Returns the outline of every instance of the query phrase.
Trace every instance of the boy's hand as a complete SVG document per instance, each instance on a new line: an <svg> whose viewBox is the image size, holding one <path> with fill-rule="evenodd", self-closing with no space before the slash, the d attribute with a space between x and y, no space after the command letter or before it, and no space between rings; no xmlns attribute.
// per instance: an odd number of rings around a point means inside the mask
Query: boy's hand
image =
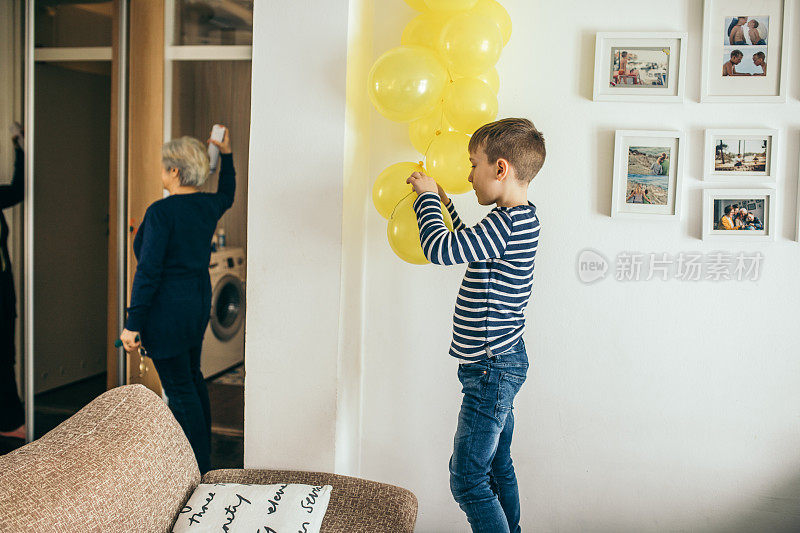
<svg viewBox="0 0 800 533"><path fill-rule="evenodd" d="M439 196L442 203L446 206L449 204L449 199L444 190L437 182L438 192Z"/></svg>
<svg viewBox="0 0 800 533"><path fill-rule="evenodd" d="M438 185L433 178L422 173L418 172L414 172L407 180L407 183L412 185L412 187L417 194L421 194L425 192L433 192L438 194L439 190Z"/></svg>

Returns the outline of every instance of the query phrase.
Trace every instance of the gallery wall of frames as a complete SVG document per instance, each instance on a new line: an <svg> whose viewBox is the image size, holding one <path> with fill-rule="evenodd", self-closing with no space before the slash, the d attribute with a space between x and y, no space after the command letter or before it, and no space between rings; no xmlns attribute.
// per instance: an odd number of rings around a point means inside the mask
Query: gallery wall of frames
<svg viewBox="0 0 800 533"><path fill-rule="evenodd" d="M767 0L758 3L757 12L751 12L753 3L745 0L704 0L702 46L701 103L711 105L718 103L785 104L788 79L788 40L793 0ZM702 179L709 184L703 191L702 236L704 240L774 240L778 206L776 185L783 172L778 163L780 131L763 124L744 123L738 128L716 129L712 123L705 131ZM684 102L688 34L684 32L601 32L596 35L593 99L597 102ZM681 181L688 148L683 131L617 130L615 137L611 216L615 217L675 220L680 217ZM800 240L800 191L797 204L795 240Z"/></svg>

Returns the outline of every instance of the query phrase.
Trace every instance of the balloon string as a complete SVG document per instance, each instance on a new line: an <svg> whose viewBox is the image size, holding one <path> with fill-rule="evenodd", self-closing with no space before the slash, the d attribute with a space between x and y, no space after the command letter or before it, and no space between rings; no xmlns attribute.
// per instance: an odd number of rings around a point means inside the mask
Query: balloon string
<svg viewBox="0 0 800 533"><path fill-rule="evenodd" d="M400 203L401 203L407 198L413 194L415 194L413 190L410 192L401 199L395 206L392 211L389 218L391 220L394 216L396 210Z"/></svg>
<svg viewBox="0 0 800 533"><path fill-rule="evenodd" d="M441 112L439 126L434 136L428 144L423 154L426 164L427 160L428 152L432 144L435 137L442 133L444 133L443 129L444 129L443 125L444 121L444 109L442 104L442 110ZM449 73L449 68L448 71ZM442 102L443 104L443 99Z"/></svg>

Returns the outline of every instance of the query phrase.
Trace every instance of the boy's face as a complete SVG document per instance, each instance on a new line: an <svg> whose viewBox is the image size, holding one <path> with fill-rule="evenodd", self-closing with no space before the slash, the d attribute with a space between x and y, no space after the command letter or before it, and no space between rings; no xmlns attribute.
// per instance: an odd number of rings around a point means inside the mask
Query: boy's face
<svg viewBox="0 0 800 533"><path fill-rule="evenodd" d="M468 178L472 185L480 205L490 205L497 202L503 191L503 181L498 180L498 163L490 164L487 156L483 148L479 147L476 152L470 152L470 160L472 165L472 169Z"/></svg>
<svg viewBox="0 0 800 533"><path fill-rule="evenodd" d="M761 66L761 65L763 61L760 57L754 55L753 57L753 61L756 66Z"/></svg>
<svg viewBox="0 0 800 533"><path fill-rule="evenodd" d="M742 56L732 56L731 59L731 63L735 65L737 65L741 62L742 58Z"/></svg>

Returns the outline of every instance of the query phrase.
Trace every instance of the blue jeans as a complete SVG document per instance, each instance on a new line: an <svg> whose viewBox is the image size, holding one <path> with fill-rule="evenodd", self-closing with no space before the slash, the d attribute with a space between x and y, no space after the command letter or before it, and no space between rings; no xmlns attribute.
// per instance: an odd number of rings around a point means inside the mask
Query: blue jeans
<svg viewBox="0 0 800 533"><path fill-rule="evenodd" d="M194 452L200 473L203 474L210 470L210 449L211 421L209 395L200 367L201 346L197 346L171 358L153 360L167 398L169 407L183 430Z"/></svg>
<svg viewBox="0 0 800 533"><path fill-rule="evenodd" d="M462 384L463 399L454 441L454 450L450 460L450 487L455 500L466 514L474 533L516 533L520 531L520 509L518 487L510 452L514 425L513 400L525 380L529 364L524 342L521 338L512 348L485 361L459 365L458 376Z"/></svg>

